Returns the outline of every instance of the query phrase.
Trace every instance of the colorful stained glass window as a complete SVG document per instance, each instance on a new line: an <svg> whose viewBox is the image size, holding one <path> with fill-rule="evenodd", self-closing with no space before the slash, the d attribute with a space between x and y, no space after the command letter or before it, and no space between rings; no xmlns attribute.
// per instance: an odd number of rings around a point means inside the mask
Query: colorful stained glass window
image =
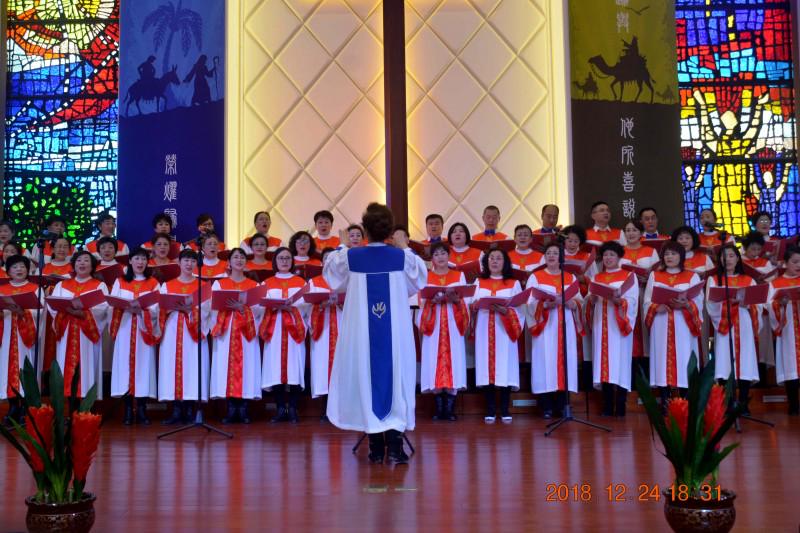
<svg viewBox="0 0 800 533"><path fill-rule="evenodd" d="M4 202L4 215L15 222L19 239L29 246L45 218L54 214L63 216L68 222L67 234L76 242L83 242L92 235L94 217L103 212L116 213L116 184L118 133L118 88L119 0L7 0L7 82Z"/></svg>
<svg viewBox="0 0 800 533"><path fill-rule="evenodd" d="M792 49L792 27L790 2L773 0L676 0L678 70L681 105L681 125L685 218L687 223L699 229L699 216L702 209L712 208L727 231L741 235L751 230L750 217L757 211L767 211L772 215L774 228L779 235L797 234L800 205L795 128Z"/></svg>

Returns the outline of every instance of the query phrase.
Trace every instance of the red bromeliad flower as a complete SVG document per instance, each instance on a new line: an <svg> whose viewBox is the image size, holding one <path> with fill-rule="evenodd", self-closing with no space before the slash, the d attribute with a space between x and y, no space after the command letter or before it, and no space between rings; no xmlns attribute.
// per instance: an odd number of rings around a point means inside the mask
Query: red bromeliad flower
<svg viewBox="0 0 800 533"><path fill-rule="evenodd" d="M674 418L681 433L684 443L687 435L689 405L687 400L683 398L676 398L669 401L668 406L668 413L666 419L667 426L670 427L670 418Z"/></svg>
<svg viewBox="0 0 800 533"><path fill-rule="evenodd" d="M31 422L28 432L34 441L42 447L49 456L52 451L54 435L54 424L55 412L50 405L44 405L41 407L30 407L29 411ZM44 462L31 443L25 442L30 453L32 466L34 471L39 473L44 472ZM41 433L41 439L38 437Z"/></svg>
<svg viewBox="0 0 800 533"><path fill-rule="evenodd" d="M72 429L71 455L73 466L75 480L81 481L85 481L88 470L99 443L100 434L99 430L102 416L89 413L81 413L77 412L73 414Z"/></svg>
<svg viewBox="0 0 800 533"><path fill-rule="evenodd" d="M712 438L716 433L724 421L726 408L725 393L725 387L714 383L711 390L704 414L704 432L708 438Z"/></svg>

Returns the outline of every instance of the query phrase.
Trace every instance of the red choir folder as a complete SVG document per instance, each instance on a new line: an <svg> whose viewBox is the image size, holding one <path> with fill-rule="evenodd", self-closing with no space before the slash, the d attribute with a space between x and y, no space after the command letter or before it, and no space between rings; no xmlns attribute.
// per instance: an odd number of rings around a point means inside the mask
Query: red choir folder
<svg viewBox="0 0 800 533"><path fill-rule="evenodd" d="M318 292L306 292L303 296L304 302L314 305L329 303L334 302L339 306L344 305L346 293L342 292L338 293L324 292L320 291Z"/></svg>
<svg viewBox="0 0 800 533"><path fill-rule="evenodd" d="M154 265L146 267L152 272L153 276L162 283L165 283L174 279L180 275L180 266L176 263L170 263L165 265Z"/></svg>
<svg viewBox="0 0 800 533"><path fill-rule="evenodd" d="M666 238L646 239L642 239L641 242L644 245L650 247L654 249L660 253L663 246L671 239L664 237Z"/></svg>
<svg viewBox="0 0 800 533"><path fill-rule="evenodd" d="M774 238L768 241L766 241L762 249L761 256L770 254L782 262L787 246L797 243L797 237L792 237L780 239Z"/></svg>
<svg viewBox="0 0 800 533"><path fill-rule="evenodd" d="M142 295L137 298L130 299L109 295L104 298L111 307L123 310L127 310L136 307L143 309L150 307L159 302L159 292L155 290Z"/></svg>
<svg viewBox="0 0 800 533"><path fill-rule="evenodd" d="M188 305L197 306L202 296L202 302L207 301L211 296L211 288L208 284L204 284L199 296L197 289L193 293L185 294L167 294L159 293L159 304L161 308L167 311L175 311L179 306Z"/></svg>
<svg viewBox="0 0 800 533"><path fill-rule="evenodd" d="M307 264L303 264L299 265L295 265L295 274L307 280L322 274L323 267L319 265Z"/></svg>
<svg viewBox="0 0 800 533"><path fill-rule="evenodd" d="M591 266L595 261L596 255L596 251L593 247L589 256L585 260L569 259L565 259L564 264L564 271L579 275L584 274Z"/></svg>
<svg viewBox="0 0 800 533"><path fill-rule="evenodd" d="M126 266L129 262L129 255L125 254L126 255L119 255L115 256L115 260L120 264L124 266Z"/></svg>
<svg viewBox="0 0 800 533"><path fill-rule="evenodd" d="M464 263L462 265L454 266L453 268L464 273L467 282L472 283L477 277L480 273L481 267L480 261L477 260Z"/></svg>
<svg viewBox="0 0 800 533"><path fill-rule="evenodd" d="M653 287L651 300L653 304L667 304L674 300L684 295L688 301L694 298L702 292L704 285L703 281L683 290L658 286Z"/></svg>
<svg viewBox="0 0 800 533"><path fill-rule="evenodd" d="M701 245L699 249L704 252L712 258L715 263L718 256L722 246L722 244L718 244L711 246L703 246Z"/></svg>
<svg viewBox="0 0 800 533"><path fill-rule="evenodd" d="M280 307L294 304L308 292L310 288L309 285L305 285L291 296L287 298L262 298L259 303L267 309L274 309Z"/></svg>
<svg viewBox="0 0 800 533"><path fill-rule="evenodd" d="M532 236L531 247L536 249L541 252L551 243L556 241L558 235L554 233L544 234L536 234L535 232Z"/></svg>
<svg viewBox="0 0 800 533"><path fill-rule="evenodd" d="M221 311L231 310L229 303L230 300L235 300L247 306L251 306L258 305L268 290L266 286L261 285L245 291L229 290L214 290L212 293L212 310Z"/></svg>
<svg viewBox="0 0 800 533"><path fill-rule="evenodd" d="M636 277L632 275L629 275L620 287L613 287L609 285L593 281L590 284L588 288L589 293L607 300L624 295L636 282Z"/></svg>
<svg viewBox="0 0 800 533"><path fill-rule="evenodd" d="M554 301L560 304L561 300L561 296L557 293L552 293L532 286L529 290L531 291L531 297L537 300L544 301ZM566 288L564 292L564 299L566 303L578 295L580 291L580 285L578 282L574 282Z"/></svg>
<svg viewBox="0 0 800 533"><path fill-rule="evenodd" d="M28 280L33 283L44 286L55 286L59 282L70 278L68 276L48 275L29 275Z"/></svg>
<svg viewBox="0 0 800 533"><path fill-rule="evenodd" d="M742 301L743 305L751 305L762 304L766 302L769 288L769 284L759 284L742 288L738 287L729 287L727 292L731 300L738 298ZM722 302L726 300L726 290L724 286L722 287L710 287L708 295L709 301L717 303Z"/></svg>
<svg viewBox="0 0 800 533"><path fill-rule="evenodd" d="M507 307L516 307L527 303L532 289L527 289L512 297L503 297L491 296L480 298L477 302L477 309L488 309L493 305L497 305Z"/></svg>
<svg viewBox="0 0 800 533"><path fill-rule="evenodd" d="M274 275L274 269L256 269L252 270L246 270L245 275L254 280L261 283L268 278Z"/></svg>
<svg viewBox="0 0 800 533"><path fill-rule="evenodd" d="M42 307L37 296L36 292L26 292L13 295L7 295L0 297L0 310L4 310L7 309L13 305L15 305L23 309L38 309Z"/></svg>
<svg viewBox="0 0 800 533"><path fill-rule="evenodd" d="M778 289L774 292L773 299L774 301L778 301L785 297L792 301L800 300L800 286L796 286L794 287L789 287Z"/></svg>
<svg viewBox="0 0 800 533"><path fill-rule="evenodd" d="M117 278L121 277L124 273L124 268L121 264L117 263L115 265L111 265L98 268L95 273L95 278L103 282L108 286L112 286Z"/></svg>
<svg viewBox="0 0 800 533"><path fill-rule="evenodd" d="M693 272L699 276L701 280L705 281L708 277L712 275L716 272L716 268L710 268L712 269L702 270L686 269L688 270L692 272Z"/></svg>
<svg viewBox="0 0 800 533"><path fill-rule="evenodd" d="M177 259L181 250L181 244L173 240L170 245L170 249L167 256L169 259L173 260Z"/></svg>
<svg viewBox="0 0 800 533"><path fill-rule="evenodd" d="M659 264L660 263L656 262L650 268L646 268L632 263L621 263L620 266L622 269L633 273L639 275L646 277L653 271L658 268Z"/></svg>
<svg viewBox="0 0 800 533"><path fill-rule="evenodd" d="M763 283L767 279L773 276L778 274L779 269L776 267L771 268L769 271L763 273L757 269L749 265L743 261L742 263L744 272L747 275L751 277L758 283Z"/></svg>
<svg viewBox="0 0 800 533"><path fill-rule="evenodd" d="M227 250L222 250L218 251L218 258L221 260L228 261L232 250L225 249ZM247 260L252 260L254 256L251 252L250 254L245 254ZM274 255L272 252L267 252L266 256L268 260Z"/></svg>
<svg viewBox="0 0 800 533"><path fill-rule="evenodd" d="M425 261L429 261L431 258L431 252L430 254L431 244L425 244L419 241L410 240L408 244L409 248L410 248Z"/></svg>
<svg viewBox="0 0 800 533"><path fill-rule="evenodd" d="M454 293L461 298L467 298L471 297L475 294L477 287L476 285L469 284L465 285L439 286L427 286L420 290L419 295L421 299L431 299L435 297L439 294Z"/></svg>
<svg viewBox="0 0 800 533"><path fill-rule="evenodd" d="M72 296L67 297L53 296L46 297L47 304L54 310L58 312L66 311L70 309L82 310L83 309L90 309L105 301L105 295L100 289L81 294L76 297Z"/></svg>
<svg viewBox="0 0 800 533"><path fill-rule="evenodd" d="M513 240L507 239L508 240L490 241L483 241L471 240L469 246L485 252L489 250L500 249L508 252L516 248L516 244Z"/></svg>
<svg viewBox="0 0 800 533"><path fill-rule="evenodd" d="M514 268L512 268L512 278L518 281L524 286L532 273L525 270Z"/></svg>

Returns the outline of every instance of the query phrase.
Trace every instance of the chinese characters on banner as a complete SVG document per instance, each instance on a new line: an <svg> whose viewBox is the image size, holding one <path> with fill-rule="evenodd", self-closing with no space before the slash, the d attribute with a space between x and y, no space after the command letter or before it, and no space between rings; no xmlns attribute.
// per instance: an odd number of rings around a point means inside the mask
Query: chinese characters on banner
<svg viewBox="0 0 800 533"><path fill-rule="evenodd" d="M569 0L572 115L573 195L577 223L589 225L590 204L600 200L607 202L612 209L612 226L621 228L626 220L636 218L641 207L655 206L665 227L678 226L682 220L682 190L681 185L679 116L674 28L674 3L670 1L645 3L641 0Z"/></svg>

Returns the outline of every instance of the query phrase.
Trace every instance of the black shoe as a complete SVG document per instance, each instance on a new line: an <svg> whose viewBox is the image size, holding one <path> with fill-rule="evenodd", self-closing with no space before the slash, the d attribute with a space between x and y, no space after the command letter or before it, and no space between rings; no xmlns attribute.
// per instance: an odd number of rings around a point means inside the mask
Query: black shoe
<svg viewBox="0 0 800 533"><path fill-rule="evenodd" d="M284 407L278 407L276 415L270 419L271 423L275 423L284 422L289 420L288 415L288 410Z"/></svg>
<svg viewBox="0 0 800 533"><path fill-rule="evenodd" d="M247 410L247 400L241 398L238 408L238 416L240 421L244 424L250 424L251 420L248 415Z"/></svg>
<svg viewBox="0 0 800 533"><path fill-rule="evenodd" d="M397 465L403 465L408 463L409 457L404 451L403 446L403 434L395 430L386 431L387 457L390 463Z"/></svg>
<svg viewBox="0 0 800 533"><path fill-rule="evenodd" d="M320 416L320 422L325 423L330 423L330 421L326 414L324 414Z"/></svg>
<svg viewBox="0 0 800 533"><path fill-rule="evenodd" d="M378 433L376 434L370 434L367 436L369 441L369 453L368 457L370 462L373 464L383 464L385 453L385 439L383 433Z"/></svg>
<svg viewBox="0 0 800 533"><path fill-rule="evenodd" d="M226 416L221 420L222 424L231 424L237 422L237 415L236 400L232 399L228 399L226 403L227 403L227 411Z"/></svg>
<svg viewBox="0 0 800 533"><path fill-rule="evenodd" d="M287 419L292 423L298 423L299 421L297 410L295 407L290 406L288 409L287 414Z"/></svg>
<svg viewBox="0 0 800 533"><path fill-rule="evenodd" d="M126 425L132 425L134 421L133 403L133 399L129 396L125 396L124 399L125 413L124 411L123 424Z"/></svg>
<svg viewBox="0 0 800 533"><path fill-rule="evenodd" d="M445 402L445 416L446 420L451 421L456 421L457 418L454 412L456 397L455 395L447 395Z"/></svg>
<svg viewBox="0 0 800 533"><path fill-rule="evenodd" d="M552 410L545 410L543 414L543 418L547 420L548 420L553 418L553 414Z"/></svg>
<svg viewBox="0 0 800 533"><path fill-rule="evenodd" d="M146 413L146 401L143 397L137 400L136 424L149 425L152 423L151 422Z"/></svg>
<svg viewBox="0 0 800 533"><path fill-rule="evenodd" d="M183 423L188 424L193 423L195 419L194 406L195 401L187 401L183 403Z"/></svg>
<svg viewBox="0 0 800 533"><path fill-rule="evenodd" d="M436 411L433 417L433 421L438 421L445 420L444 409L444 400L442 394L437 394L435 397L435 403Z"/></svg>
<svg viewBox="0 0 800 533"><path fill-rule="evenodd" d="M182 421L182 407L180 401L173 401L173 410L171 415L169 418L162 421L162 425L173 425L178 423Z"/></svg>

